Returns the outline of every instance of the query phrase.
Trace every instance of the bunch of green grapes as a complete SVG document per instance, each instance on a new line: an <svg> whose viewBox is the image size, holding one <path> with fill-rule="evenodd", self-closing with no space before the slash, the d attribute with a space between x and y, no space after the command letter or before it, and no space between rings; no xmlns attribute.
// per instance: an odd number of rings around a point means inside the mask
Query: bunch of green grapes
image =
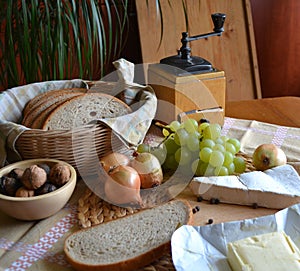
<svg viewBox="0 0 300 271"><path fill-rule="evenodd" d="M244 172L246 167L245 161L241 157L237 156L241 146L239 140L221 135L221 126L216 123L210 123L204 119L198 123L195 119L187 119L183 122L173 121L168 125L163 128L164 141L157 147L153 148L146 144L138 145L137 152L152 152L160 161L164 169L169 170L175 170L179 167L182 168L196 176L225 176Z"/></svg>

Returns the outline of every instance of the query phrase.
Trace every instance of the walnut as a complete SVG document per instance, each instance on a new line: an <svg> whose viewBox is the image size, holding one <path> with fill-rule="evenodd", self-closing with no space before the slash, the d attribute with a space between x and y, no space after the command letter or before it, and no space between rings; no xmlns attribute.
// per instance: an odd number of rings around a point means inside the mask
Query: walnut
<svg viewBox="0 0 300 271"><path fill-rule="evenodd" d="M49 178L50 182L54 184L54 185L61 186L68 182L71 176L71 172L69 167L60 163L58 163L53 166L52 166L49 174Z"/></svg>
<svg viewBox="0 0 300 271"><path fill-rule="evenodd" d="M21 185L21 182L18 180L14 178L6 176L2 176L0 179L0 193L1 193L8 196L14 196L17 190Z"/></svg>
<svg viewBox="0 0 300 271"><path fill-rule="evenodd" d="M33 197L35 193L34 194L34 190L31 190L24 187L20 187L16 192L15 196L18 197Z"/></svg>
<svg viewBox="0 0 300 271"><path fill-rule="evenodd" d="M35 195L38 196L36 195L41 195L55 191L57 189L55 185L51 183L47 182L44 185L39 188L35 190Z"/></svg>
<svg viewBox="0 0 300 271"><path fill-rule="evenodd" d="M36 165L33 165L28 168L26 168L22 176L21 181L26 188L30 190L33 190L38 188L42 186L47 180L47 174L45 170L40 167Z"/></svg>
<svg viewBox="0 0 300 271"><path fill-rule="evenodd" d="M46 171L47 175L50 173L50 166L44 163L42 164L38 164L38 166L42 168Z"/></svg>
<svg viewBox="0 0 300 271"><path fill-rule="evenodd" d="M14 168L16 169L11 170L8 175L10 177L14 178L18 180L20 180L24 172L24 170L19 168Z"/></svg>

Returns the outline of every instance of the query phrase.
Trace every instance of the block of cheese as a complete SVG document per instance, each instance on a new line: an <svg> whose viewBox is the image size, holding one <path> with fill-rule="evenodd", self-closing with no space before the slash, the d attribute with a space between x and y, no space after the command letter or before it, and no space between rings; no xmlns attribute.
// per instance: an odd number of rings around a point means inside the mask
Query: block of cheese
<svg viewBox="0 0 300 271"><path fill-rule="evenodd" d="M196 177L190 182L190 187L194 194L200 196L205 200L209 200L212 198L218 198L221 202L242 205L251 205L255 204L262 207L278 209L286 208L287 207L300 202L300 178L298 172L289 164L280 166L264 171L256 171L244 173L238 176L223 176L201 177Z"/></svg>
<svg viewBox="0 0 300 271"><path fill-rule="evenodd" d="M300 270L300 252L299 250L290 237L283 232L273 232L254 236L228 243L227 246L228 250L227 259L233 271L264 271L268 270L277 271L282 271L291 270L295 271Z"/></svg>

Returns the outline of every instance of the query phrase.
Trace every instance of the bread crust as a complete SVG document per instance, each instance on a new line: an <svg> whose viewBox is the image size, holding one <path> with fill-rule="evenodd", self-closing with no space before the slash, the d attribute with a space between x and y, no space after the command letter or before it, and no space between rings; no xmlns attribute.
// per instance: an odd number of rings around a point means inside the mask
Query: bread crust
<svg viewBox="0 0 300 271"><path fill-rule="evenodd" d="M83 99L88 99L91 101L98 98L103 98L107 101L114 102L118 103L119 109L121 108L128 114L132 112L130 107L125 103L119 99L113 96L107 94L101 93L86 93L85 95L74 97L73 98L68 100L61 104L49 114L44 123L42 127L43 130L49 130L54 129L48 126L51 126L49 122L52 122L53 118L55 118L57 114L60 114L60 111L71 106L76 102L82 104ZM75 113L76 112L72 112L73 116L69 116L73 121ZM88 117L88 112L86 112L86 117ZM65 129L60 127L61 128L54 128L56 129ZM104 117L111 117L108 115ZM114 116L117 117L117 115ZM66 118L68 117L63 117Z"/></svg>
<svg viewBox="0 0 300 271"><path fill-rule="evenodd" d="M66 240L64 246L64 251L68 261L76 270L87 271L93 271L91 270L100 271L132 271L150 264L164 255L171 253L171 239L167 243L162 244L155 248L137 256L138 257L131 258L124 261L110 264L99 265L85 264L81 262L77 261L68 253L68 248ZM185 224L190 225L193 223L193 214L192 209L188 201L184 200L172 200L171 202L177 201L181 201L186 205L187 209L187 220ZM79 234L83 231L88 231L92 228L86 228L73 233L69 236ZM139 212L130 215L130 216L139 215ZM91 227L101 227L101 224L93 226ZM121 220L124 218L118 218ZM106 223L111 223L109 222L103 222Z"/></svg>
<svg viewBox="0 0 300 271"><path fill-rule="evenodd" d="M29 101L25 106L23 110L23 117L22 124L28 127L30 127L31 124L34 119L38 114L36 114L42 106L44 104L47 102L51 102L53 98L58 97L63 97L63 95L77 93L81 93L81 94L85 93L89 90L88 89L82 88L72 88L68 89L64 89L54 90L39 94Z"/></svg>

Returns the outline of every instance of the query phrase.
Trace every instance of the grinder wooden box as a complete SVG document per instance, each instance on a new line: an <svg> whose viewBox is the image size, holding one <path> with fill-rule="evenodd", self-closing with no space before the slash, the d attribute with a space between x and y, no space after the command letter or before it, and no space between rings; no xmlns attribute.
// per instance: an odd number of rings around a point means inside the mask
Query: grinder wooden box
<svg viewBox="0 0 300 271"><path fill-rule="evenodd" d="M204 73L190 74L192 73L180 73L180 70L167 65L157 64L150 64L148 70L148 83L153 87L158 99L158 108L157 113L158 119L163 120L168 123L174 119L178 119L178 115L185 112L219 107L223 109L218 112L208 113L204 116L200 113L188 115L198 120L203 117L209 118L211 122L217 122L222 124L224 119L225 105L226 82L224 71L216 71Z"/></svg>

